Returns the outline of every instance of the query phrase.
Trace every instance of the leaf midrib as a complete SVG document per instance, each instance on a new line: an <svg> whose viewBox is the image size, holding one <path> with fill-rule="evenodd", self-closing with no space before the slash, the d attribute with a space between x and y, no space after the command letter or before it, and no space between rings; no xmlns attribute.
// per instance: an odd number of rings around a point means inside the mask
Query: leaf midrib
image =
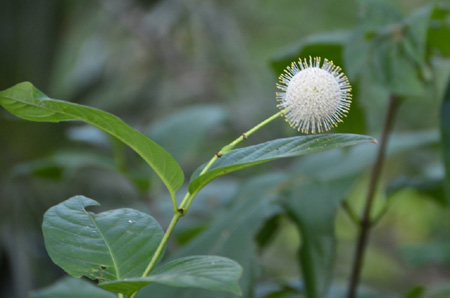
<svg viewBox="0 0 450 298"><path fill-rule="evenodd" d="M94 217L86 211L87 210L83 207L84 212L90 219L93 224L97 230L101 238L104 242L106 247L108 250L110 256L113 263L113 266L116 272L116 275L117 279L121 279L118 267L117 262L114 255L113 251L112 251L108 241L100 228L97 224Z"/></svg>

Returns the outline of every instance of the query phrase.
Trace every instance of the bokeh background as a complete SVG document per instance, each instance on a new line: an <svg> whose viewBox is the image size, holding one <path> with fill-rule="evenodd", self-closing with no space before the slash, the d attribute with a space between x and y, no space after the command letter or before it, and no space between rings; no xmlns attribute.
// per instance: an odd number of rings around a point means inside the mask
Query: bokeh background
<svg viewBox="0 0 450 298"><path fill-rule="evenodd" d="M0 5L0 91L23 81L30 81L48 96L99 108L115 114L162 145L180 162L187 177L222 146L247 129L276 112L275 86L280 70L301 53L331 58L346 71L347 59L335 48L346 40L345 33L331 46L314 35L356 28L367 1L250 0L246 1L194 0L129 0L65 1L1 0ZM43 214L48 208L76 194L82 194L99 201L104 209L131 207L148 212L166 227L171 211L170 200L153 174L134 153L94 128L78 123L44 124L21 120L0 109L0 297L27 297L30 291L49 286L65 274L51 262L46 253L40 228ZM416 286L423 286L428 295L440 287L450 288L450 215L444 191L444 169L439 129L441 103L450 70L447 54L437 51L433 61L427 53L426 68L421 73L423 92L406 95L399 110L387 162L377 197L375 214L385 214L373 232L361 281L371 297L402 297ZM319 183L346 185L345 198L360 212L367 184L367 173L375 153L374 148L363 147L322 155L273 163L222 178L203 190L193 204L192 212L182 219L169 246L168 255L191 254L200 250L230 256L238 260L246 270L244 282L244 297L300 297L303 279L296 253L303 237L295 220L283 206L283 192L264 188L285 183L287 174L292 184L312 175ZM390 91L366 77L356 81L356 74L351 80L355 90L354 103L348 119L337 131L379 136ZM357 229L347 214L340 209L332 215L333 231L337 240L330 297L340 297L349 275ZM392 7L378 15L381 22L396 14L407 16L423 6L446 1L397 0L389 2ZM299 134L279 119L252 137L249 144ZM176 294L181 297L211 297L211 293L184 291ZM155 286L156 297L174 297ZM343 151L346 155L345 163L333 163ZM355 174L358 167L357 177L343 181L347 173ZM230 220L237 226L229 230ZM231 297L228 293L213 297ZM229 235L217 239L212 235ZM307 48L308 41L315 45Z"/></svg>

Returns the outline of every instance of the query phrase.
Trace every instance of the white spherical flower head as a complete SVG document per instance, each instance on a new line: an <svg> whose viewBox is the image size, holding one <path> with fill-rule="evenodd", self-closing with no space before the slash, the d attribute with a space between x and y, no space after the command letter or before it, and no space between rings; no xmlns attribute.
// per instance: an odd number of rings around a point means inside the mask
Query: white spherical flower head
<svg viewBox="0 0 450 298"><path fill-rule="evenodd" d="M313 59L310 57L309 61L300 59L298 63L294 62L280 76L277 86L282 92L277 92L278 107L283 110L286 110L284 114L286 119L292 127L304 133L320 133L329 130L337 125L347 113L350 107L351 101L351 87L346 76L339 67L334 65L332 61L325 59L323 65L320 66L321 58L317 57Z"/></svg>

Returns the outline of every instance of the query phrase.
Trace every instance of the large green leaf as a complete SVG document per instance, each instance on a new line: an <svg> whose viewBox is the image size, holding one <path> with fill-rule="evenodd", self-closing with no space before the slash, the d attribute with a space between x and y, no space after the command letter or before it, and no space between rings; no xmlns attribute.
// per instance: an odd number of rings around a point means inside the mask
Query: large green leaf
<svg viewBox="0 0 450 298"><path fill-rule="evenodd" d="M79 298L117 298L117 295L102 289L87 280L70 277L66 277L45 288L37 290L30 292L29 297L32 298Z"/></svg>
<svg viewBox="0 0 450 298"><path fill-rule="evenodd" d="M432 7L428 6L417 11L407 18L402 19L399 13L388 13L392 5L386 1L362 0L360 4L363 12L356 28L344 49L345 64L350 79L354 79L359 76L369 76L371 80L385 87L392 93L403 96L415 96L424 94L423 80L429 70L425 63L426 59L427 34L431 16Z"/></svg>
<svg viewBox="0 0 450 298"><path fill-rule="evenodd" d="M300 267L302 270L307 298L317 298L326 297L329 285L331 279L336 247L336 242L334 234L334 225L337 207L345 197L349 191L353 183L355 176L351 175L342 178L324 182L319 182L315 181L296 184L285 203L286 210L298 227L301 233L302 243L299 252Z"/></svg>
<svg viewBox="0 0 450 298"><path fill-rule="evenodd" d="M407 39L405 38L403 43L398 42L394 33L389 36L378 36L373 41L374 46L372 50L373 55L370 58L371 60L367 68L370 69L373 77L379 84L386 86L389 91L395 94L403 96L418 96L423 95L424 90L422 82L419 76L419 71L418 67L413 60L408 57L405 50L405 44L407 43Z"/></svg>
<svg viewBox="0 0 450 298"><path fill-rule="evenodd" d="M372 137L352 134L324 134L320 135L315 135L301 136L279 139L274 140L256 145L230 151L217 160L209 170L205 174L198 176L203 166L196 170L193 175L189 186L189 190L192 194L196 192L208 183L214 179L225 174L255 165L277 159L310 154L337 148L375 141Z"/></svg>
<svg viewBox="0 0 450 298"><path fill-rule="evenodd" d="M368 64L371 59L370 54L373 50L373 40L379 27L385 27L390 26L394 23L398 23L401 19L401 15L393 5L386 0L358 0L358 4L360 12L358 15L357 23L346 44L343 49L343 53L345 65L345 71L351 81L355 80L359 74L368 73Z"/></svg>
<svg viewBox="0 0 450 298"><path fill-rule="evenodd" d="M158 268L147 277L133 278L110 282L100 283L99 286L110 291L129 295L142 287L147 285L153 282L176 287L194 287L218 291L224 291L239 295L241 291L237 282L242 274L242 268L238 263L227 258L215 256L191 256L174 260Z"/></svg>
<svg viewBox="0 0 450 298"><path fill-rule="evenodd" d="M11 113L21 118L32 121L47 122L54 122L78 120L86 122L99 128L112 135L129 146L139 154L153 169L162 180L174 198L176 190L182 185L184 177L183 173L179 165L167 151L156 143L136 130L132 128L116 116L100 110L72 103L49 98L28 82L23 82L1 92L0 93L0 104Z"/></svg>
<svg viewBox="0 0 450 298"><path fill-rule="evenodd" d="M443 154L443 158L445 169L445 173L444 186L446 193L447 205L450 205L450 80L449 80L444 98L441 109L441 145Z"/></svg>
<svg viewBox="0 0 450 298"><path fill-rule="evenodd" d="M76 277L86 276L92 279L108 281L141 276L154 253L164 233L157 221L147 214L128 208L113 210L96 214L87 211L86 207L99 205L96 201L82 196L75 196L51 208L45 213L42 227L47 251L54 263L61 267L70 275Z"/></svg>

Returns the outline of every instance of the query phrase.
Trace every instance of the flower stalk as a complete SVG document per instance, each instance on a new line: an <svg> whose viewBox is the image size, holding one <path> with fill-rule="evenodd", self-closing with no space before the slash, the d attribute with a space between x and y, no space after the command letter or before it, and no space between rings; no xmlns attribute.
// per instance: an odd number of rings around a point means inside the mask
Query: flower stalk
<svg viewBox="0 0 450 298"><path fill-rule="evenodd" d="M174 214L169 225L150 262L142 275L143 277L148 276L153 269L160 257L165 248L170 237L178 221L181 217L185 215L188 210L191 203L198 192L192 193L188 191L180 204ZM230 143L222 148L219 152L214 155L208 163L203 169L200 174L201 175L205 174L219 157L225 154L234 148L238 144L242 141L246 139L252 134L264 126L277 118L285 113L286 109L285 109L268 118L252 128ZM130 298L134 298L136 296L137 292L131 295Z"/></svg>
<svg viewBox="0 0 450 298"><path fill-rule="evenodd" d="M351 87L346 76L342 73L340 68L334 65L331 61L325 60L322 66L320 66L321 59L317 57L313 60L310 56L309 65L307 60L292 63L279 78L280 82L277 86L281 91L277 93L278 106L280 111L255 126L218 151L209 161L198 176L204 175L213 165L217 160L255 132L280 116L284 116L291 126L305 133L313 133L326 131L337 125L349 110L351 99ZM174 214L168 227L157 249L142 276L148 276L160 258L179 219L185 215L199 190L193 193L187 192L181 203L177 206L175 198L173 198L174 208ZM138 292L134 292L130 297L134 298Z"/></svg>
<svg viewBox="0 0 450 298"><path fill-rule="evenodd" d="M201 175L202 175L209 170L209 169L216 160L231 150L238 144L242 141L248 138L253 133L272 121L285 113L288 109L289 108L286 108L281 111L268 118L241 135L241 136L237 138L232 142L224 147L214 155L214 156L205 167L200 174Z"/></svg>

